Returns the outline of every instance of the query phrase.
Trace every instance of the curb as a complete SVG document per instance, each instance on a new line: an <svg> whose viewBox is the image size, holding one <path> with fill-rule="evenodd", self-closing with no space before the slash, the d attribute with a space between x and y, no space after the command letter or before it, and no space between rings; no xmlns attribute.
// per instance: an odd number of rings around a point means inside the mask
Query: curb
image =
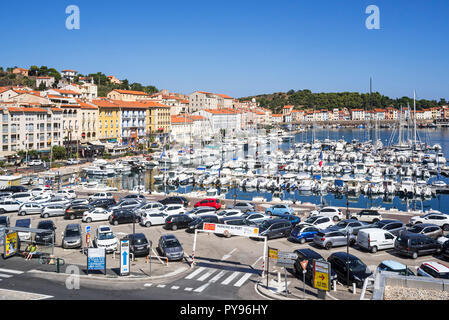
<svg viewBox="0 0 449 320"><path fill-rule="evenodd" d="M289 296L293 296L295 298L284 297L286 296L273 292L271 291L273 290L265 289L263 286L262 282L258 281L255 288L258 293L268 298L278 300L313 300L311 299L303 299L303 298L291 293L289 293ZM270 290L270 293L266 292Z"/></svg>

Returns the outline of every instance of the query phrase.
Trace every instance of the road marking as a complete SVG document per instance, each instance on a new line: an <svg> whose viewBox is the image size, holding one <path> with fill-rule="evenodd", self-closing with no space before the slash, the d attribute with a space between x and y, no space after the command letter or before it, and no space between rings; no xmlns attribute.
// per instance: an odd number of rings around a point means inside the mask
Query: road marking
<svg viewBox="0 0 449 320"><path fill-rule="evenodd" d="M0 272L3 272L15 274L22 274L25 272L21 271L8 269L1 269L0 267Z"/></svg>
<svg viewBox="0 0 449 320"><path fill-rule="evenodd" d="M178 290L179 288L179 286L172 286L171 289L174 290Z"/></svg>
<svg viewBox="0 0 449 320"><path fill-rule="evenodd" d="M0 299L3 300L40 300L53 298L53 296L35 293L23 291L19 291L6 289L0 289Z"/></svg>
<svg viewBox="0 0 449 320"><path fill-rule="evenodd" d="M144 284L144 287L151 287L152 285L152 283L148 283Z"/></svg>
<svg viewBox="0 0 449 320"><path fill-rule="evenodd" d="M165 288L166 285L165 284L161 284L156 286L159 288Z"/></svg>
<svg viewBox="0 0 449 320"><path fill-rule="evenodd" d="M191 279L197 275L198 274L202 272L205 268L206 267L200 267L200 268L196 270L184 278L187 279Z"/></svg>
<svg viewBox="0 0 449 320"><path fill-rule="evenodd" d="M209 271L203 275L199 278L196 280L200 281L204 281L205 280L215 272L216 270L213 269Z"/></svg>
<svg viewBox="0 0 449 320"><path fill-rule="evenodd" d="M220 284L226 285L228 284L235 278L240 274L241 274L241 272L237 272L237 271L233 273Z"/></svg>
<svg viewBox="0 0 449 320"><path fill-rule="evenodd" d="M234 248L231 252L223 256L221 259L223 261L231 257L232 256L232 252L233 254L237 249L238 248Z"/></svg>
<svg viewBox="0 0 449 320"><path fill-rule="evenodd" d="M234 284L234 286L239 287L254 274L250 273L246 273L239 281Z"/></svg>
<svg viewBox="0 0 449 320"><path fill-rule="evenodd" d="M1 274L0 272L0 277L5 278L10 278L13 276L11 275Z"/></svg>
<svg viewBox="0 0 449 320"><path fill-rule="evenodd" d="M205 290L210 284L211 283L207 283L198 288L193 291L199 293Z"/></svg>
<svg viewBox="0 0 449 320"><path fill-rule="evenodd" d="M191 291L194 289L192 288L188 287L183 290L187 291Z"/></svg>
<svg viewBox="0 0 449 320"><path fill-rule="evenodd" d="M226 272L227 271L224 270L220 271L220 273L218 273L215 277L208 281L211 283L214 283L220 279Z"/></svg>
<svg viewBox="0 0 449 320"><path fill-rule="evenodd" d="M260 257L250 266L253 267L259 262L259 260L263 258L263 256Z"/></svg>

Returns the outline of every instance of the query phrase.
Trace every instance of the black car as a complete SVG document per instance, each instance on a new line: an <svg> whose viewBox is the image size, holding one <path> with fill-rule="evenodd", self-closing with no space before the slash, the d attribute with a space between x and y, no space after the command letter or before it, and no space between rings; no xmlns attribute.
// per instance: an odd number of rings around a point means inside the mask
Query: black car
<svg viewBox="0 0 449 320"><path fill-rule="evenodd" d="M132 199L137 200L141 202L146 202L146 199L144 195L140 194L130 194L120 199L120 201L126 199Z"/></svg>
<svg viewBox="0 0 449 320"><path fill-rule="evenodd" d="M169 197L168 197L159 201L161 203L164 205L171 204L181 204L185 207L189 206L188 205L188 200L184 197L175 196L171 196Z"/></svg>
<svg viewBox="0 0 449 320"><path fill-rule="evenodd" d="M442 245L438 241L427 236L426 235L409 232L404 232L395 239L394 248L399 254L408 256L414 259L421 255L426 255L439 254L442 250Z"/></svg>
<svg viewBox="0 0 449 320"><path fill-rule="evenodd" d="M443 257L447 260L449 260L449 241L447 241L442 245L442 249L441 253Z"/></svg>
<svg viewBox="0 0 449 320"><path fill-rule="evenodd" d="M115 209L117 210L113 210L113 211L109 218L109 223L115 225L127 223L139 223L139 218L134 212L134 211L126 209Z"/></svg>
<svg viewBox="0 0 449 320"><path fill-rule="evenodd" d="M85 212L93 208L91 205L79 204L81 205L74 205L72 204L65 210L64 219L68 219L72 220L76 218L82 218L84 213Z"/></svg>
<svg viewBox="0 0 449 320"><path fill-rule="evenodd" d="M149 253L150 248L152 244L151 241L149 242L146 237L143 233L138 233L134 234L129 234L126 239L129 239L130 247L130 252L134 254L134 256L147 256Z"/></svg>
<svg viewBox="0 0 449 320"><path fill-rule="evenodd" d="M306 260L308 261L306 268L305 278L307 282L311 283L313 279L313 266L314 260L321 261L326 261L320 254L315 251L311 249L299 249L294 251L298 256L298 257L294 264L294 271L296 275L299 279L303 279L303 269L300 263ZM337 280L337 275L335 271L331 268L331 277L330 281Z"/></svg>
<svg viewBox="0 0 449 320"><path fill-rule="evenodd" d="M204 215L196 218L191 222L188 225L187 231L193 232L194 230L199 229L203 229L204 222L205 223L218 223L218 217L215 215Z"/></svg>
<svg viewBox="0 0 449 320"><path fill-rule="evenodd" d="M166 229L175 230L185 228L187 228L189 224L190 223L194 220L185 214L176 214L178 215L173 215L169 216L166 218L164 228Z"/></svg>
<svg viewBox="0 0 449 320"><path fill-rule="evenodd" d="M10 220L9 216L0 216L0 227L9 227L10 225Z"/></svg>
<svg viewBox="0 0 449 320"><path fill-rule="evenodd" d="M354 282L358 288L362 287L365 279L373 274L363 262L357 257L351 254L347 254L346 252L337 252L330 255L327 260L331 265L331 270L334 270L336 272L338 281L345 284L350 285ZM349 269L349 283L347 283L348 271Z"/></svg>
<svg viewBox="0 0 449 320"><path fill-rule="evenodd" d="M21 186L11 186L7 188L0 190L3 192L9 192L16 193L21 192L25 192L28 190L25 187Z"/></svg>
<svg viewBox="0 0 449 320"><path fill-rule="evenodd" d="M259 236L266 236L268 239L284 237L288 237L290 234L293 227L290 221L285 219L273 218L275 219L264 220L259 226Z"/></svg>
<svg viewBox="0 0 449 320"><path fill-rule="evenodd" d="M114 206L116 203L117 202L113 199L97 199L93 201L89 204L93 207L100 207L106 209L111 206Z"/></svg>
<svg viewBox="0 0 449 320"><path fill-rule="evenodd" d="M381 220L383 221L378 221L372 224L371 223L371 227L386 230L396 236L400 235L402 232L406 231L406 227L404 223L398 220Z"/></svg>
<svg viewBox="0 0 449 320"><path fill-rule="evenodd" d="M41 232L36 233L35 238L36 245L37 244L45 245L54 244L56 239L56 235L55 230L57 229L53 221L51 220L43 220L38 223L37 229L46 230Z"/></svg>

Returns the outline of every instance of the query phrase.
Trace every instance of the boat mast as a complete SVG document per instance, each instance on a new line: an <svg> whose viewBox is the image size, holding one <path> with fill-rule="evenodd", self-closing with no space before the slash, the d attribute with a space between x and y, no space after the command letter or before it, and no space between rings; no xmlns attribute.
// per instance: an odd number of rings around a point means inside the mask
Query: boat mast
<svg viewBox="0 0 449 320"><path fill-rule="evenodd" d="M417 136L416 125L416 90L414 90L414 150L416 151Z"/></svg>

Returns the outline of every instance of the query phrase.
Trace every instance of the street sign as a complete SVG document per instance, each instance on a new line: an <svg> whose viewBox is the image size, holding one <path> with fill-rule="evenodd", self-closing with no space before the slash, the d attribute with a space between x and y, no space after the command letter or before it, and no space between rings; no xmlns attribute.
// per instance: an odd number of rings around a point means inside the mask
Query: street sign
<svg viewBox="0 0 449 320"><path fill-rule="evenodd" d="M105 248L88 248L87 261L87 271L92 270L104 270L104 274L106 274L106 252Z"/></svg>
<svg viewBox="0 0 449 320"><path fill-rule="evenodd" d="M127 239L122 239L120 242L120 276L129 275L130 271L130 266L129 268L130 263L129 254L129 240Z"/></svg>
<svg viewBox="0 0 449 320"><path fill-rule="evenodd" d="M314 288L321 290L328 291L330 290L329 280L330 278L330 263L322 261L318 261L314 260L313 275L313 282Z"/></svg>
<svg viewBox="0 0 449 320"><path fill-rule="evenodd" d="M308 260L305 260L301 262L300 263L305 273L308 264Z"/></svg>
<svg viewBox="0 0 449 320"><path fill-rule="evenodd" d="M297 254L293 252L294 253L290 252L284 252L280 251L279 253L278 251L278 258L281 259L281 258L286 259L296 260L298 256Z"/></svg>
<svg viewBox="0 0 449 320"><path fill-rule="evenodd" d="M270 248L269 249L269 257L273 259L278 259L278 251L279 251L278 249Z"/></svg>
<svg viewBox="0 0 449 320"><path fill-rule="evenodd" d="M295 261L296 260L286 259L278 259L276 262L276 266L288 268L293 268Z"/></svg>
<svg viewBox="0 0 449 320"><path fill-rule="evenodd" d="M258 236L259 234L259 228L255 227L241 226L210 223L204 223L203 227L203 231L210 231L219 234L234 235L241 236L245 236L249 237L254 236Z"/></svg>
<svg viewBox="0 0 449 320"><path fill-rule="evenodd" d="M4 258L6 258L12 256L16 254L18 249L18 233L16 232L12 232L8 234L5 234L4 249Z"/></svg>
<svg viewBox="0 0 449 320"><path fill-rule="evenodd" d="M4 244L5 234L5 229L4 227L0 227L0 245L3 245Z"/></svg>
<svg viewBox="0 0 449 320"><path fill-rule="evenodd" d="M85 228L86 233L89 233L91 230L91 226L87 225Z"/></svg>

